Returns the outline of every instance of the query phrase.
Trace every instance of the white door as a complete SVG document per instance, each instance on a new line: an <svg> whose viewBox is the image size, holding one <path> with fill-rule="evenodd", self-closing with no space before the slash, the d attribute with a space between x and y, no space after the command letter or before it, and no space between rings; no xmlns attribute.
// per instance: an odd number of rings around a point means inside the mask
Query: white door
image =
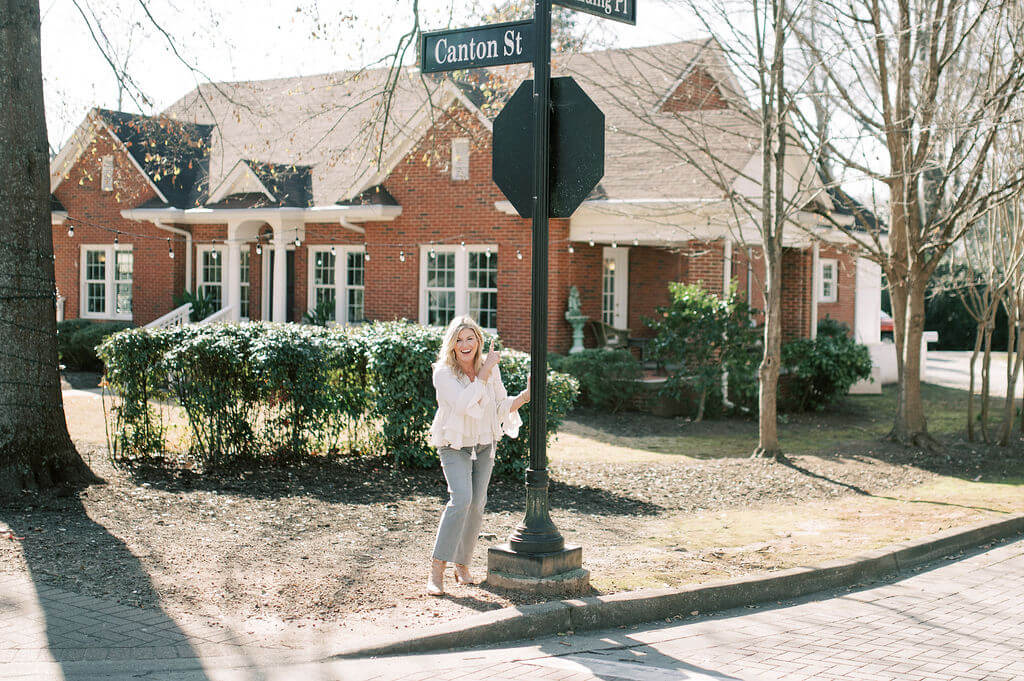
<svg viewBox="0 0 1024 681"><path fill-rule="evenodd" d="M628 321L628 248L619 247L615 248L604 247L603 252L602 283L602 321L616 328L626 329Z"/></svg>

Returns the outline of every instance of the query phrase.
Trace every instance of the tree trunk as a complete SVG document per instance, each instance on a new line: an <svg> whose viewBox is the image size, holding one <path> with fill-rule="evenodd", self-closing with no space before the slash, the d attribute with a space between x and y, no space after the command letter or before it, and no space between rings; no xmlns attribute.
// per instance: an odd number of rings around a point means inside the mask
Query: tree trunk
<svg viewBox="0 0 1024 681"><path fill-rule="evenodd" d="M974 406L975 400L975 372L978 358L980 354L984 335L984 324L979 324L976 330L976 335L975 342L969 364L969 387L967 399L967 421L966 426L968 441L975 442L975 428L974 424L975 416L975 410Z"/></svg>
<svg viewBox="0 0 1024 681"><path fill-rule="evenodd" d="M1024 347L1021 336L1017 331L1018 327L1018 307L1012 303L1017 292L1009 291L1006 307L1008 312L1008 338L1006 358L1007 362L1007 383L1002 426L998 445L1008 446L1015 419L1014 409L1016 405L1016 384L1019 378L1022 366L1022 356L1021 352Z"/></svg>
<svg viewBox="0 0 1024 681"><path fill-rule="evenodd" d="M987 444L991 441L988 432L989 418L991 374L991 366L992 356L991 351L993 332L993 326L989 324L985 329L985 341L982 368L982 387L980 421L980 426L983 442Z"/></svg>
<svg viewBox="0 0 1024 681"><path fill-rule="evenodd" d="M937 444L928 436L921 389L921 354L924 320L926 279L922 277L912 277L907 287L906 310L902 354L902 370L898 387L898 409L893 431L893 438L901 443L927 447L933 447Z"/></svg>
<svg viewBox="0 0 1024 681"><path fill-rule="evenodd" d="M781 361L781 254L775 244L767 244L765 250L766 271L764 351L758 374L759 378L759 444L753 456L777 459L783 458L778 438L777 403L779 372Z"/></svg>
<svg viewBox="0 0 1024 681"><path fill-rule="evenodd" d="M61 399L56 343L55 286L49 198L49 159L42 90L39 5L35 0L0 0L0 133L0 342L0 496L66 483L97 481L70 441Z"/></svg>

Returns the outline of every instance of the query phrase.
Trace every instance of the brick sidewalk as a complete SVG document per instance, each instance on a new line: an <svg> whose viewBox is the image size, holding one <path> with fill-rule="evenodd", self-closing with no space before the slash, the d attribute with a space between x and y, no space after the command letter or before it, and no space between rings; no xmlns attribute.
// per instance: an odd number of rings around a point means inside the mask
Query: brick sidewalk
<svg viewBox="0 0 1024 681"><path fill-rule="evenodd" d="M133 608L32 583L28 576L0 573L0 679L99 681L105 679L141 677L174 681L238 681L256 679L328 679L393 681L495 679L556 680L622 679L635 681L738 679L745 681L787 680L1009 681L1024 678L1024 539L1017 539L959 560L943 560L903 581L769 608L736 610L695 620L541 639L519 647L495 647L452 653L306 664L330 650L330 641L283 637L280 632L245 632L193 622L176 622L159 610Z"/></svg>

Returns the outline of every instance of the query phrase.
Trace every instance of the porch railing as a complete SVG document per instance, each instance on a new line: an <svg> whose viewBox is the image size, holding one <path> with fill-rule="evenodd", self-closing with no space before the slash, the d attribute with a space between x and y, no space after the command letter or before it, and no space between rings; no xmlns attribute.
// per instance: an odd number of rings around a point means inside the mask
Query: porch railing
<svg viewBox="0 0 1024 681"><path fill-rule="evenodd" d="M144 328L155 329L163 328L180 327L188 324L192 307L189 302L179 307L151 322L146 324Z"/></svg>
<svg viewBox="0 0 1024 681"><path fill-rule="evenodd" d="M207 324L219 322L229 322L234 321L233 314L233 306L226 306L198 322L198 324Z"/></svg>

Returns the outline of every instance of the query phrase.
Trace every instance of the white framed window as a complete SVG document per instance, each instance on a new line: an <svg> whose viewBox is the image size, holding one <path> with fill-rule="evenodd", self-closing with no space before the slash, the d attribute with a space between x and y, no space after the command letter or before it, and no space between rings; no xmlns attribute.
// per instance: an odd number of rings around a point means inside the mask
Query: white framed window
<svg viewBox="0 0 1024 681"><path fill-rule="evenodd" d="M86 318L132 320L133 278L134 263L132 245L110 245L82 245L81 250L81 295L80 316Z"/></svg>
<svg viewBox="0 0 1024 681"><path fill-rule="evenodd" d="M451 176L453 181L458 181L469 180L470 142L469 138L456 138L451 140Z"/></svg>
<svg viewBox="0 0 1024 681"><path fill-rule="evenodd" d="M456 316L466 314L472 316L484 329L493 330L497 328L497 304L498 250L496 245L454 245L434 246L424 245L420 250L420 322L428 325L445 326Z"/></svg>
<svg viewBox="0 0 1024 681"><path fill-rule="evenodd" d="M210 245L197 247L198 259L196 277L196 293L213 301L213 309L218 312L224 305L225 300L224 291L226 260L226 248L222 246L214 246Z"/></svg>
<svg viewBox="0 0 1024 681"><path fill-rule="evenodd" d="M240 290L239 307L240 305L239 315L242 320L249 320L250 316L249 301L251 265L251 255L247 246L241 250L239 263L240 277L240 282L239 286Z"/></svg>
<svg viewBox="0 0 1024 681"><path fill-rule="evenodd" d="M602 321L606 324L622 329L626 328L628 320L628 247L604 247L602 259Z"/></svg>
<svg viewBox="0 0 1024 681"><path fill-rule="evenodd" d="M112 155L104 155L101 160L101 190L105 192L113 191L113 185L114 163Z"/></svg>
<svg viewBox="0 0 1024 681"><path fill-rule="evenodd" d="M837 301L838 276L838 264L836 259L819 259L819 281L818 302L833 303Z"/></svg>
<svg viewBox="0 0 1024 681"><path fill-rule="evenodd" d="M310 246L308 250L308 308L311 312L324 301L328 301L331 321L346 325L361 323L364 319L365 261L365 252L362 246Z"/></svg>

